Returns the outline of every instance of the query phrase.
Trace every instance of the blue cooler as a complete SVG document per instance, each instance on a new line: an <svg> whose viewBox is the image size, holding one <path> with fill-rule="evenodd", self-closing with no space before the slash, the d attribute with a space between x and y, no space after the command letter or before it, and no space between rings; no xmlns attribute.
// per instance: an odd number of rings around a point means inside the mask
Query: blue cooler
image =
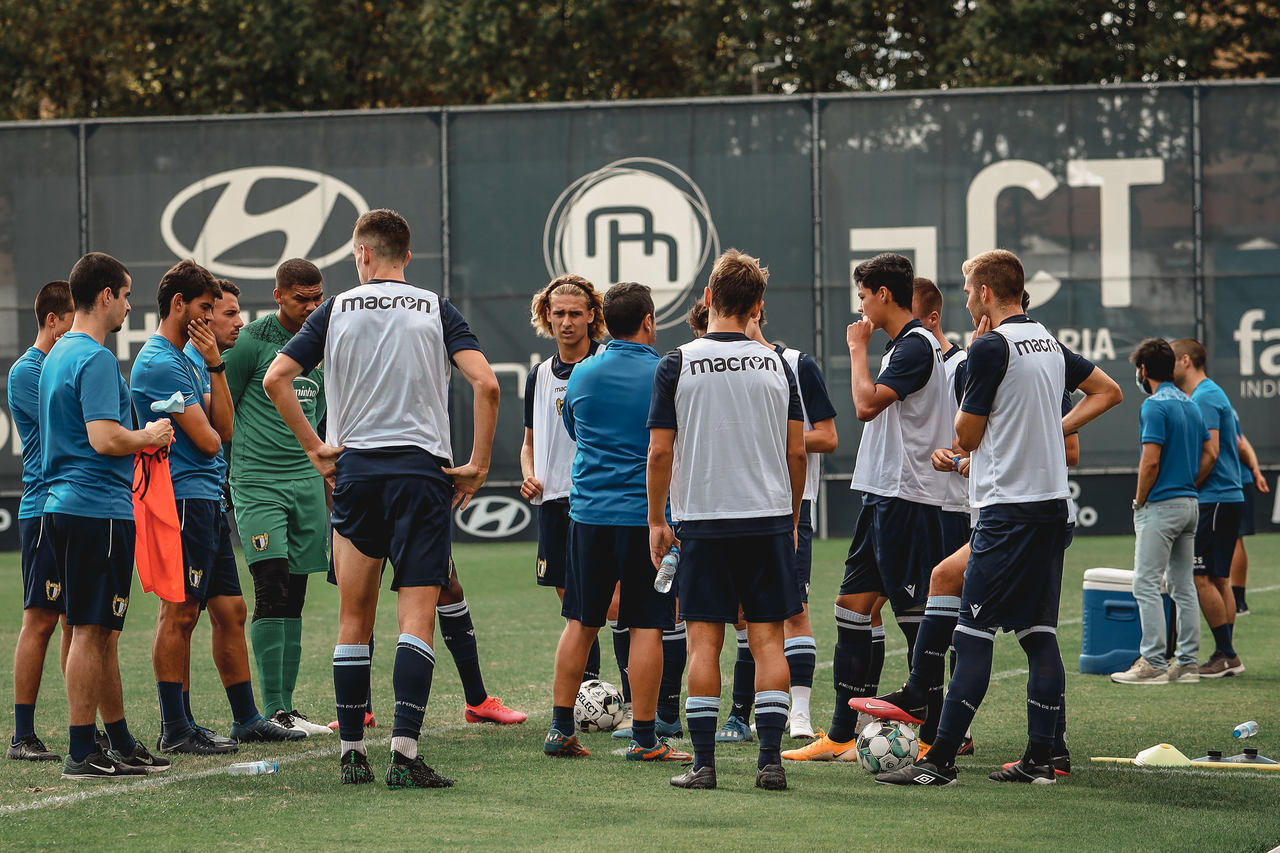
<svg viewBox="0 0 1280 853"><path fill-rule="evenodd" d="M1082 651L1080 657L1080 672L1084 674L1110 674L1128 669L1139 655L1141 627L1136 601L1132 593L1133 571L1110 568L1094 568L1085 571L1083 586L1083 606ZM1164 594L1166 621L1172 633L1173 626L1169 621L1172 610L1171 598Z"/></svg>

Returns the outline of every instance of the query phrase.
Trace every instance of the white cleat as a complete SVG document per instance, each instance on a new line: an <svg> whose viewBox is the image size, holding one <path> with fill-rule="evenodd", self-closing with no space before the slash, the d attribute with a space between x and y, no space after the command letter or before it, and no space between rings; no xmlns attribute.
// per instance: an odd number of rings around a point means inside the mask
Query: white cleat
<svg viewBox="0 0 1280 853"><path fill-rule="evenodd" d="M307 717L295 709L289 712L279 712L271 718L275 722L286 727L303 731L309 736L323 734L327 735L335 733L326 726L311 722ZM288 718L287 726L282 719L284 717Z"/></svg>
<svg viewBox="0 0 1280 853"><path fill-rule="evenodd" d="M789 733L791 738L798 739L812 739L817 736L813 729L809 714L800 712L793 711L790 716L789 723Z"/></svg>

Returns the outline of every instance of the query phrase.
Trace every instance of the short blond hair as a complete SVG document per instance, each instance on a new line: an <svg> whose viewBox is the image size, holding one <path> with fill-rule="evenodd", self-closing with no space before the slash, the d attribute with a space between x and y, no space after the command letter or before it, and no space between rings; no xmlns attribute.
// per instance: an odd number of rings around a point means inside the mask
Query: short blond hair
<svg viewBox="0 0 1280 853"><path fill-rule="evenodd" d="M588 330L588 335L591 340L600 340L605 330L602 298L591 282L580 276L573 274L567 274L555 278L533 296L530 305L530 323L538 336L553 339L555 335L549 321L550 300L553 295L582 297L586 302L588 310L594 311L594 315Z"/></svg>

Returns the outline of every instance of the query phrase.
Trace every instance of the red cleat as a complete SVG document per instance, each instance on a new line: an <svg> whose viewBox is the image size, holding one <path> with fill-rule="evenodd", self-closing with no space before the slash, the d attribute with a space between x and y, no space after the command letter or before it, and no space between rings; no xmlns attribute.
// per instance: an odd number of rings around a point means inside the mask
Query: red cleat
<svg viewBox="0 0 1280 853"><path fill-rule="evenodd" d="M490 696L478 706L465 705L465 711L464 715L466 722L473 723L490 722L505 725L523 723L527 718L527 714L507 708L500 699Z"/></svg>
<svg viewBox="0 0 1280 853"><path fill-rule="evenodd" d="M366 712L364 719L364 728L372 728L377 726L376 720L372 712ZM327 724L327 726L330 730L337 731L339 727L339 722L336 720Z"/></svg>
<svg viewBox="0 0 1280 853"><path fill-rule="evenodd" d="M918 725L924 723L923 719L902 708L897 705L880 698L855 697L849 700L849 707L853 709L867 714L878 719L909 723Z"/></svg>

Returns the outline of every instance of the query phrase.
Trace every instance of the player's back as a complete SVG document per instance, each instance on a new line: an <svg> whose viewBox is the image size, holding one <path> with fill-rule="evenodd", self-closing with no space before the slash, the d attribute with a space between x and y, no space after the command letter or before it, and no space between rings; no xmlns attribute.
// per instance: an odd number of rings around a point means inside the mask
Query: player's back
<svg viewBox="0 0 1280 853"><path fill-rule="evenodd" d="M42 471L41 448L39 425L39 380L46 354L36 347L30 347L12 366L8 375L7 396L10 413L22 447L23 491L19 509L19 518L35 517L42 514L47 490Z"/></svg>

